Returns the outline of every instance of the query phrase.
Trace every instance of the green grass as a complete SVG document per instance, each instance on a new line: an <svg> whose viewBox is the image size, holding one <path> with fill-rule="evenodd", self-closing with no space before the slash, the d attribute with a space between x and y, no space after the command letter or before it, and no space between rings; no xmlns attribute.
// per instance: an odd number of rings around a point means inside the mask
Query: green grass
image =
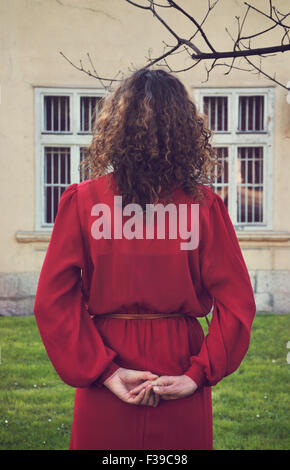
<svg viewBox="0 0 290 470"><path fill-rule="evenodd" d="M214 420L214 449L289 449L289 365L286 360L287 354L290 350L286 346L290 338L290 315L269 315L256 315L252 331L251 345L246 357L238 371L223 380L212 389ZM68 449L73 411L74 389L62 383L56 374L48 359L42 343L33 317L9 318L1 317L0 322L0 338L1 354L0 377L0 449ZM205 329L204 320L202 324Z"/></svg>

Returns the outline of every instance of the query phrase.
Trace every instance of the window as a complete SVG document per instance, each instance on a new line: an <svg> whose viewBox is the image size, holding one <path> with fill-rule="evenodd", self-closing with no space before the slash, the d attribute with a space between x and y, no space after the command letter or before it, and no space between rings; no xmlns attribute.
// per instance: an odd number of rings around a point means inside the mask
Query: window
<svg viewBox="0 0 290 470"><path fill-rule="evenodd" d="M45 95L44 98L44 122L43 131L52 133L59 132L70 132L70 101L69 96L53 96Z"/></svg>
<svg viewBox="0 0 290 470"><path fill-rule="evenodd" d="M201 112L207 115L208 121L207 125L214 133L213 144L217 151L218 157L223 166L223 175L216 174L214 189L224 200L235 228L241 230L272 229L272 221L271 201L272 197L272 163L273 141L274 100L272 88L233 88L221 89L203 88L195 91L195 100Z"/></svg>
<svg viewBox="0 0 290 470"><path fill-rule="evenodd" d="M82 181L88 177L80 166L80 162L84 159L86 149L92 140L92 128L98 112L99 102L105 90L87 89L49 88L35 88L35 117L36 127L35 131L36 165L36 199L37 203L36 218L36 226L37 230L52 228L55 218L61 194L70 184Z"/></svg>

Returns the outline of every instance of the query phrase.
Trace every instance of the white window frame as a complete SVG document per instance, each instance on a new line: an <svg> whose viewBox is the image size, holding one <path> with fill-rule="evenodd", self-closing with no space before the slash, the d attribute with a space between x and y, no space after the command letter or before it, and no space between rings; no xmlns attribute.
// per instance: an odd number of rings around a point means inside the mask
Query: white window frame
<svg viewBox="0 0 290 470"><path fill-rule="evenodd" d="M53 223L45 223L44 218L44 152L45 146L66 147L70 147L71 155L71 183L80 183L79 163L80 147L87 147L91 142L92 138L92 134L81 132L80 127L80 96L91 96L102 97L106 94L106 90L102 88L96 88L46 87L34 87L35 111L35 199L36 203L35 218L35 230L40 231L51 231L53 227ZM44 128L44 95L62 96L66 95L70 96L70 132L49 133L43 132Z"/></svg>
<svg viewBox="0 0 290 470"><path fill-rule="evenodd" d="M228 157L229 179L228 189L229 193L229 204L228 208L231 219L236 230L239 231L256 232L264 230L273 230L273 154L274 132L274 87L221 87L217 88L207 87L203 87L198 89L193 89L194 99L199 112L204 113L203 104L205 96L228 96L228 131L222 131L214 132L212 142L213 146L218 147L228 147ZM253 146L263 147L263 203L264 223L237 223L237 207L236 174L237 148L245 146ZM243 95L247 96L256 95L260 95L264 96L264 131L250 132L237 132L238 122L238 112L239 96Z"/></svg>

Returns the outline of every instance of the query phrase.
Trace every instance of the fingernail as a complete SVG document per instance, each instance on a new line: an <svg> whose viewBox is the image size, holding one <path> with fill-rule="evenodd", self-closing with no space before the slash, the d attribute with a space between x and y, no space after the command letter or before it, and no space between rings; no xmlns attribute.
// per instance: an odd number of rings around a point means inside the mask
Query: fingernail
<svg viewBox="0 0 290 470"><path fill-rule="evenodd" d="M159 391L159 387L157 386L153 386L153 390L155 391Z"/></svg>

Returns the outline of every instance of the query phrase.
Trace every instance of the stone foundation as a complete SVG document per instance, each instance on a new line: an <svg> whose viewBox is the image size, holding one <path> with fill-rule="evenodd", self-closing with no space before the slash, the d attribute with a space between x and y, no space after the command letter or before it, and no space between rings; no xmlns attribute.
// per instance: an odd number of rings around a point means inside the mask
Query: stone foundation
<svg viewBox="0 0 290 470"><path fill-rule="evenodd" d="M257 308L257 312L290 313L290 270L278 270L274 271L264 270L251 270L249 272L254 291ZM32 315L35 295L39 273L31 272L24 272L20 273L0 273L0 316L17 316Z"/></svg>
<svg viewBox="0 0 290 470"><path fill-rule="evenodd" d="M23 272L19 273L0 273L0 316L14 316L33 315L33 308L39 273L29 272Z"/></svg>

